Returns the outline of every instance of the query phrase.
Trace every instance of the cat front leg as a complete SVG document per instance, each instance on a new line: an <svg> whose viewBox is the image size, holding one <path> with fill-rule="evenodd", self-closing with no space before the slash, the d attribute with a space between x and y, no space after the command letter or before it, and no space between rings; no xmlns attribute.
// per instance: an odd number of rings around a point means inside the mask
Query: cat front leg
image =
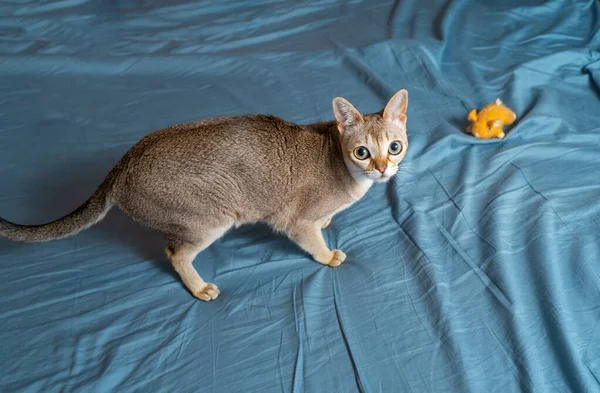
<svg viewBox="0 0 600 393"><path fill-rule="evenodd" d="M286 231L289 237L299 245L303 249L310 254L316 261L325 265L333 267L338 266L345 261L346 256L341 250L330 250L326 244L321 231L322 222L298 221Z"/></svg>
<svg viewBox="0 0 600 393"><path fill-rule="evenodd" d="M322 230L323 229L327 228L330 224L332 220L332 219L331 215L323 220L323 224L321 226Z"/></svg>

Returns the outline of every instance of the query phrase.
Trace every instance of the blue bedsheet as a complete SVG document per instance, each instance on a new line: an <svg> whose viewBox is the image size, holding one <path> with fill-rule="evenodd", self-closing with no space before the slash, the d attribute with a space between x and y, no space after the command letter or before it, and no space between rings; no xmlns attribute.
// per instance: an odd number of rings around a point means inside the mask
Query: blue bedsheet
<svg viewBox="0 0 600 393"><path fill-rule="evenodd" d="M472 1L195 1L61 1L0 2L0 216L21 223L43 223L70 212L87 198L124 152L145 134L161 127L206 117L247 113L270 113L301 124L332 119L331 99L341 94L363 112L379 111L394 92L406 87L410 94L408 117L410 147L403 172L393 183L375 186L359 203L335 217L325 236L329 244L348 253L347 263L336 269L321 267L286 239L259 225L232 231L199 256L196 265L204 277L220 286L222 296L210 304L193 299L165 261L163 237L140 227L115 210L99 225L73 238L45 244L19 244L0 239L0 392L369 392L600 392L600 61L599 4L595 1L556 0ZM467 112L499 97L515 110L519 119L504 141L481 141L464 134Z"/></svg>

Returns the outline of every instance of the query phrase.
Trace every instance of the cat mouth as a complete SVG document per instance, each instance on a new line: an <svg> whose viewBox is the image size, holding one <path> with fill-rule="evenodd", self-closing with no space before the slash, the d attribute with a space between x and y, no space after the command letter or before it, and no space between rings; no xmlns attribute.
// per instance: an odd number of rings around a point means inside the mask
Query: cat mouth
<svg viewBox="0 0 600 393"><path fill-rule="evenodd" d="M377 182L381 183L389 181L393 176L393 174L391 175L382 174L377 178L373 180L376 182Z"/></svg>
<svg viewBox="0 0 600 393"><path fill-rule="evenodd" d="M395 174L395 172L393 173L382 173L378 172L374 173L370 172L365 175L371 180L379 183L386 182L392 178Z"/></svg>
<svg viewBox="0 0 600 393"><path fill-rule="evenodd" d="M395 176L397 172L397 168L390 168L383 172L383 173L379 171L375 170L367 171L365 172L365 176L371 180L371 181L379 183L387 182L388 181Z"/></svg>

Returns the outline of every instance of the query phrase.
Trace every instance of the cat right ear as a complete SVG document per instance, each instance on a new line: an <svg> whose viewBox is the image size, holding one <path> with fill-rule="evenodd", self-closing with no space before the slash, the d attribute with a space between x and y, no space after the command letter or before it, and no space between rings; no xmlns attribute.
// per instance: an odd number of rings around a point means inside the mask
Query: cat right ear
<svg viewBox="0 0 600 393"><path fill-rule="evenodd" d="M384 120L401 126L405 126L407 121L407 116L406 116L408 100L408 93L404 88L395 94L390 100L386 106L384 110L383 116Z"/></svg>
<svg viewBox="0 0 600 393"><path fill-rule="evenodd" d="M337 121L338 130L342 133L350 127L364 122L362 115L356 109L352 104L343 98L339 97L335 97L332 102L334 114Z"/></svg>

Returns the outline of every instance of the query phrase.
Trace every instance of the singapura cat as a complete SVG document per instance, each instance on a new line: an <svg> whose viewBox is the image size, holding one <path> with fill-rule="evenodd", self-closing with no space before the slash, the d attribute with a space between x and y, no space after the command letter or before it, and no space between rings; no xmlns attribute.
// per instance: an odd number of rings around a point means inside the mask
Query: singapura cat
<svg viewBox="0 0 600 393"><path fill-rule="evenodd" d="M217 298L219 291L216 286L203 280L193 266L194 258L229 229L245 223L266 222L276 230L285 233L318 262L332 267L340 265L347 257L342 251L328 249L321 232L329 223L333 215L359 200L375 182L385 182L394 176L407 151L408 143L406 126L408 95L407 90L400 90L390 100L383 111L362 116L347 100L338 97L332 101L336 121L302 125L293 124L273 116L254 115L214 118L178 125L151 133L134 145L113 168L94 194L80 207L63 218L44 225L18 225L0 218L0 235L16 241L37 242L59 239L76 233L100 221L113 206L117 206L136 221L165 234L168 244L165 252L187 288L196 298L207 301Z"/></svg>

